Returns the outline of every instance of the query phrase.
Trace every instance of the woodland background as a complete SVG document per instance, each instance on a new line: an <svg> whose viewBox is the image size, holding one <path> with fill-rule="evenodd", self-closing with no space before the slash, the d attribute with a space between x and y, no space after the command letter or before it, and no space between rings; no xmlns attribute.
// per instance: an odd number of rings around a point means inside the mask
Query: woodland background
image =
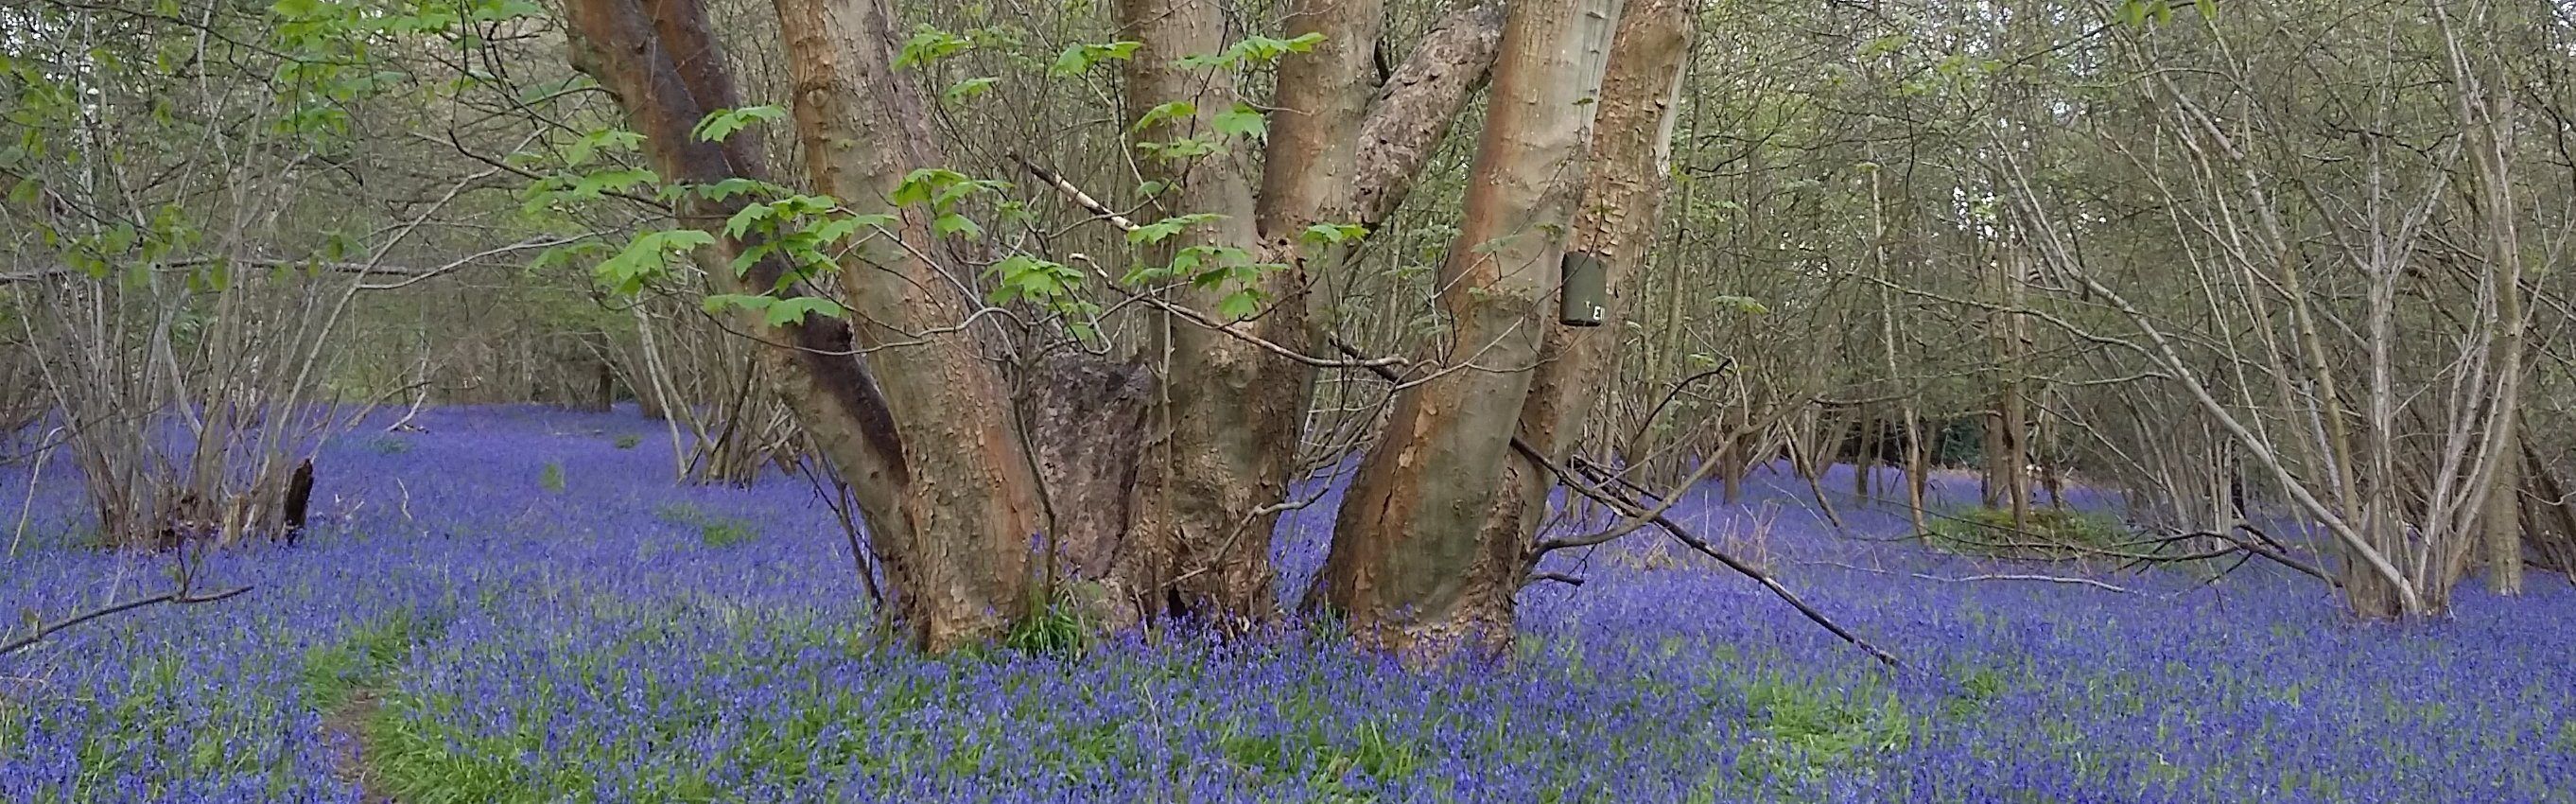
<svg viewBox="0 0 2576 804"><path fill-rule="evenodd" d="M13 457L75 467L104 542L132 547L275 532L311 438L370 410L526 400L599 410L630 399L672 436L674 479L747 484L768 466L827 469L913 642L937 648L999 633L1059 601L1116 621L1179 614L1263 621L1279 613L1261 537L1316 472L1349 474L1331 561L1306 601L1350 618L1362 643L1428 654L1509 636L1513 597L1587 504L1547 505L1558 479L1652 490L1714 476L1733 494L1752 467L1786 457L1806 477L1839 460L1904 468L1810 490L1819 507L1909 497L1922 533L1921 481L1935 464L1976 467L1995 539L2063 545L2043 511L2067 483L2113 492L2130 530L2300 558L2364 617L2430 616L2474 573L2511 592L2528 568L2573 571L2567 262L2576 192L2576 8L2560 2L1826 2L1571 0L1500 7L1395 1L1061 3L411 0L34 0L0 12L0 411L22 435ZM1609 326L1556 324L1556 255L1571 248L1610 263ZM2258 509L2306 534L2292 545L2241 528ZM1603 513L1641 515L1656 495L1635 493Z"/></svg>

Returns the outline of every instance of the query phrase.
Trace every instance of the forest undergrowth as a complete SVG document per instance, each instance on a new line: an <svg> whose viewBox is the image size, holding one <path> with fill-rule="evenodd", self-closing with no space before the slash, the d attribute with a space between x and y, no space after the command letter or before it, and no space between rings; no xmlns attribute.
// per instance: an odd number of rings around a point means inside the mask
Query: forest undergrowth
<svg viewBox="0 0 2576 804"><path fill-rule="evenodd" d="M2558 623L2576 598L2564 579L2543 578L2520 599L2463 591L2446 618L2401 627L2353 622L2315 580L2256 565L2212 584L2185 570L2043 565L1909 542L1902 510L1829 496L1848 527L1833 529L1803 481L1767 471L1736 506L1700 490L1673 509L1680 522L1755 556L1821 608L1921 671L1890 672L1711 561L1637 538L1550 564L1585 585L1540 584L1521 593L1521 646L1512 661L1414 672L1348 649L1324 625L1221 641L1176 626L1153 636L1048 636L932 659L877 640L843 537L802 479L774 476L747 488L672 486L664 431L630 412L594 416L520 407L430 411L419 433L345 435L322 451L311 540L213 556L212 582L256 587L225 603L147 610L74 628L0 662L0 802L1072 802L2576 802L2576 633ZM162 588L166 560L85 549L79 489L55 475L30 486L24 468L0 473L0 500L28 495L25 542L0 573L0 604L50 617ZM1336 500L1329 494L1282 524L1274 551L1292 591L1317 567ZM1937 478L1945 511L1975 500L1971 478ZM2116 586L1965 578L2073 574ZM1823 479L1828 490L1853 486L1843 466ZM2105 502L2073 501L2105 521Z"/></svg>

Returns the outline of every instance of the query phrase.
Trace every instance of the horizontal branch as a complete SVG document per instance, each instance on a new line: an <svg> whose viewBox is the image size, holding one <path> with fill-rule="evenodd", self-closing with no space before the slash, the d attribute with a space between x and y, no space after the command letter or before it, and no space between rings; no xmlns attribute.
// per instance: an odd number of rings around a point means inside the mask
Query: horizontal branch
<svg viewBox="0 0 2576 804"><path fill-rule="evenodd" d="M176 591L114 604L37 626L33 631L0 646L0 655L7 655L29 647L55 633L91 621L158 604L189 605L222 601L250 591L254 587L246 585L228 591L200 596L192 596L184 591Z"/></svg>

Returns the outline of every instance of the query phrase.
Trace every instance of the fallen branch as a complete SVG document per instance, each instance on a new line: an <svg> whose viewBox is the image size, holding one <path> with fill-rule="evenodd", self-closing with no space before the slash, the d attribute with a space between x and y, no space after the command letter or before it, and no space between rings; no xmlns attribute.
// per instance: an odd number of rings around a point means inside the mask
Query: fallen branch
<svg viewBox="0 0 2576 804"><path fill-rule="evenodd" d="M23 636L0 646L0 656L8 655L31 646L53 634L83 623L158 604L187 605L217 602L243 594L251 590L252 586L247 585L226 591L194 597L183 590L113 604L49 623L39 624L34 630Z"/></svg>
<svg viewBox="0 0 2576 804"><path fill-rule="evenodd" d="M1758 583L1809 620L1891 668L1911 669L1898 658L1839 625L1766 573L1737 559L1696 536L1661 512L1663 505L1650 511L1643 504L1601 488L1570 471L1536 449L1524 439L1515 434L1509 442L1517 452L1548 471L1567 488L1606 505L1623 516L1640 518L1650 522L1673 538ZM1370 357L1350 344L1335 339L1334 346L1348 356L1366 362ZM1394 379L1394 371L1381 365L1367 365L1369 369L1390 380Z"/></svg>
<svg viewBox="0 0 2576 804"><path fill-rule="evenodd" d="M1768 574L1737 559L1690 532L1664 514L1656 513L1648 517L1658 528L1687 546L1718 561L1733 570L1757 582L1808 619L1891 668L1911 669L1900 659L1846 629L1809 604ZM1574 476L1532 448L1516 436L1512 445L1526 457L1547 468L1567 487L1630 516L1644 514L1642 507Z"/></svg>

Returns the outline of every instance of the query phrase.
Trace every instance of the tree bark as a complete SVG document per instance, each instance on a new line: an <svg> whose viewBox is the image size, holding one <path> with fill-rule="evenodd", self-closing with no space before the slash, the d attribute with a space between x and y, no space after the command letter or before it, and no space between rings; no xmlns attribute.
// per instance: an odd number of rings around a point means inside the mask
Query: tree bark
<svg viewBox="0 0 2576 804"><path fill-rule="evenodd" d="M1334 542L1317 583L1322 605L1343 615L1354 639L1364 648L1393 652L1414 661L1435 661L1466 648L1494 651L1510 644L1509 600L1525 544L1482 537L1498 493L1495 482L1460 482L1460 478L1488 478L1505 460L1540 355L1543 299L1556 280L1567 231L1583 186L1587 140L1619 0L1522 0L1509 12L1459 236L1442 266L1440 304L1453 325L1447 371L1399 393L1385 433L1364 459L1339 512Z"/></svg>
<svg viewBox="0 0 2576 804"><path fill-rule="evenodd" d="M1609 316L1597 327L1546 326L1529 391L1519 413L1518 436L1558 466L1566 466L1613 366L1629 301L1624 292L1628 278L1645 261L1668 185L1671 135L1678 114L1680 81L1690 42L1696 0L1634 0L1621 11L1600 93L1586 189L1568 250L1592 253L1604 261L1609 291ZM1493 501L1478 537L1500 555L1504 546L1515 548L1511 560L1475 564L1471 570L1502 573L1498 577L1472 579L1469 588L1478 594L1468 606L1493 609L1480 618L1507 627L1513 622L1512 593L1527 583L1539 557L1535 551L1556 477L1528 456L1507 451Z"/></svg>
<svg viewBox="0 0 2576 804"><path fill-rule="evenodd" d="M897 516L907 519L906 540L875 540L895 581L896 604L914 641L936 651L993 635L1031 605L1031 542L1045 529L1036 483L1005 386L996 367L978 354L977 329L960 327L976 304L960 296L970 284L933 258L944 251L930 232L928 210L917 206L898 208L889 200L913 169L941 164L921 90L910 74L893 72L898 40L894 10L886 0L775 0L786 38L795 117L807 174L815 190L834 196L852 214L898 214L899 230L859 241L837 271L855 345L865 350L901 442L922 447L905 453L907 475Z"/></svg>
<svg viewBox="0 0 2576 804"><path fill-rule="evenodd" d="M1485 84L1501 44L1505 17L1501 4L1491 3L1464 8L1440 20L1423 38L1403 64L1392 72L1360 127L1354 165L1354 223L1373 228L1399 207L1427 159L1477 89Z"/></svg>
<svg viewBox="0 0 2576 804"><path fill-rule="evenodd" d="M934 487L944 477L929 476L934 486L918 490L892 410L868 370L852 355L853 333L837 321L814 319L772 327L750 312L736 322L760 342L759 359L771 365L779 393L822 452L847 478L898 593L891 616L914 644L934 651L988 638L1004 631L1026 605L1019 588L964 583L965 569L985 563L952 542L946 519L918 515L922 505L944 494L985 494L988 489ZM706 184L737 177L766 179L757 138L747 131L720 142L701 142L691 131L707 113L740 104L703 10L694 0L574 0L568 5L573 63L618 98L635 129L646 136L646 154L666 181ZM730 291L756 293L773 289L788 267L775 256L755 262L738 278L729 263L754 243L723 236L724 221L747 203L743 195L716 201L691 194L674 208L680 224L718 235L719 247L694 254L702 268ZM933 451L955 451L959 443L925 444Z"/></svg>
<svg viewBox="0 0 2576 804"><path fill-rule="evenodd" d="M1304 365L1281 361L1236 335L1192 324L1166 311L1149 344L1148 360L1163 372L1159 396L1151 412L1130 524L1132 545L1159 592L1134 601L1146 616L1189 614L1267 619L1276 605L1267 548L1275 514L1262 511L1283 497L1293 466L1311 371ZM1226 152L1181 161L1147 154L1138 161L1147 179L1167 182L1150 213L1159 217L1211 212L1225 217L1175 236L1143 255L1148 264L1169 262L1181 247L1208 245L1242 247L1257 262L1288 258L1267 248L1257 226L1254 195L1238 153L1247 143L1217 133L1211 120L1236 102L1236 72L1230 68L1191 68L1177 63L1186 56L1221 52L1228 44L1220 7L1195 0L1124 0L1117 9L1125 32L1143 44L1125 64L1127 105L1132 124L1167 101L1191 102L1196 114L1140 127L1139 140L1164 143L1184 137L1225 140ZM1266 272L1249 284L1264 304L1248 319L1219 318L1217 324L1296 349L1305 342L1303 303L1277 303L1294 284L1295 268ZM1170 293L1176 303L1215 315L1222 297L1238 289L1232 282L1211 289L1190 285Z"/></svg>

